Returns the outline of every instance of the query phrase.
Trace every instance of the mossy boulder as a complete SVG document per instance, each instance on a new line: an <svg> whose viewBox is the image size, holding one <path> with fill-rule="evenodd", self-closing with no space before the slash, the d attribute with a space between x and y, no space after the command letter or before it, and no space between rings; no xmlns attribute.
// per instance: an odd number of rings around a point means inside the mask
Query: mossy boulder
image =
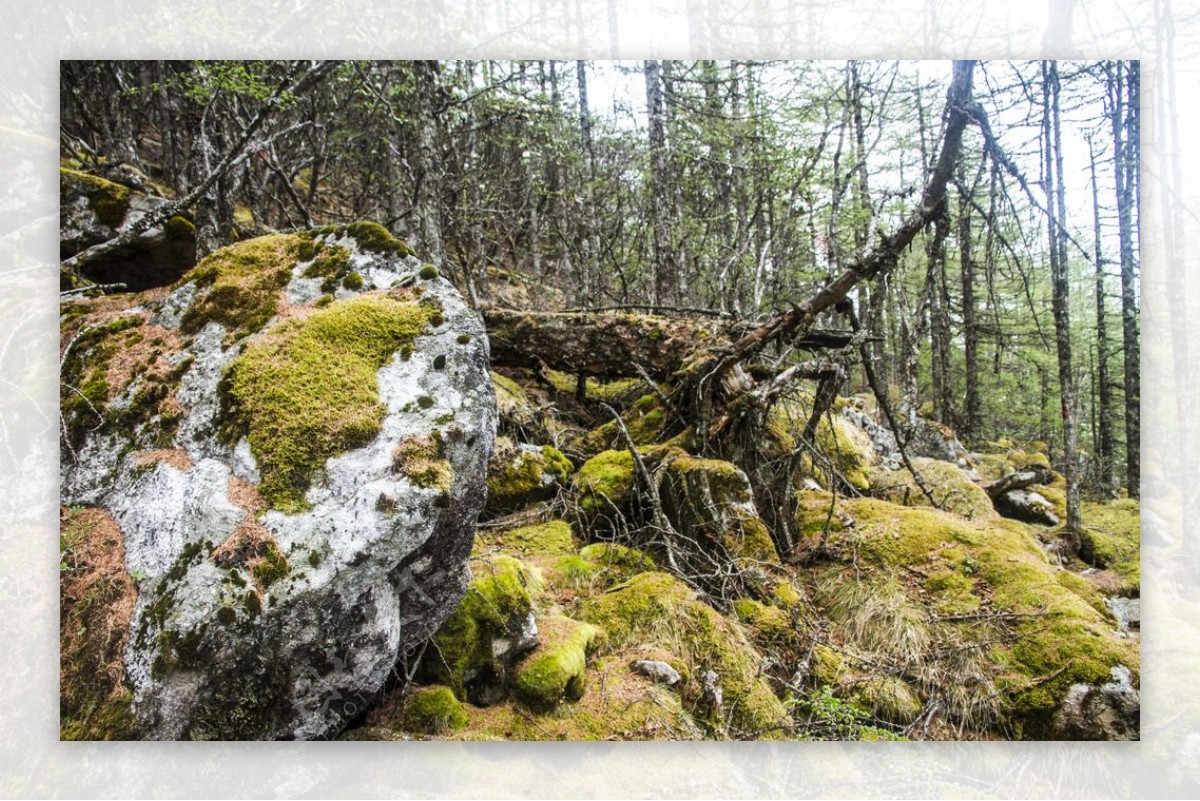
<svg viewBox="0 0 1200 801"><path fill-rule="evenodd" d="M1120 499L1107 502L1083 502L1081 510L1084 526L1081 536L1081 557L1099 568L1111 571L1119 577L1120 581L1118 592L1123 595L1136 596L1140 594L1140 503L1135 499Z"/></svg>
<svg viewBox="0 0 1200 801"><path fill-rule="evenodd" d="M610 450L598 454L585 462L572 478L572 489L581 526L584 530L595 531L605 530L621 531L627 528L638 512L636 495L637 481L633 456L627 450Z"/></svg>
<svg viewBox="0 0 1200 801"><path fill-rule="evenodd" d="M461 601L433 637L429 655L422 661L422 670L428 679L451 687L459 698L483 705L499 702L507 694L512 668L519 656L537 645L539 634L530 593L541 587L541 576L526 564L509 556L497 555L473 562L474 577Z"/></svg>
<svg viewBox="0 0 1200 801"><path fill-rule="evenodd" d="M483 327L445 278L417 279L421 264L379 225L365 224L250 240L215 252L167 292L120 295L69 305L62 324L65 378L61 493L66 504L93 504L109 514L123 532L125 571L140 578L123 665L132 697L128 707L139 737L171 739L315 738L333 735L382 689L399 655L431 637L465 592L475 523L484 503L486 461L492 450L496 413ZM323 276L305 277L322 252L360 277L363 284L341 282L331 297L320 292Z"/></svg>
<svg viewBox="0 0 1200 801"><path fill-rule="evenodd" d="M788 722L787 711L761 675L762 657L739 627L702 601L681 581L665 573L649 572L636 576L628 582L585 600L580 613L581 617L605 631L610 648L617 649L630 644L652 644L678 656L685 664L690 678L681 691L686 699L697 705L697 713L713 734L771 736ZM718 710L704 700L706 696L698 677L709 670L716 674L723 700L723 709ZM729 730L725 730L727 715Z"/></svg>
<svg viewBox="0 0 1200 801"><path fill-rule="evenodd" d="M666 513L679 533L708 552L708 558L743 568L758 564L778 562L778 555L768 530L756 511L748 478L745 473L731 463L719 460L696 458L684 453L671 460L665 469L661 495Z"/></svg>
<svg viewBox="0 0 1200 801"><path fill-rule="evenodd" d="M413 690L404 707L402 724L407 730L434 735L443 734L449 731L465 727L469 720L466 710L450 688L442 686L422 687Z"/></svg>
<svg viewBox="0 0 1200 801"><path fill-rule="evenodd" d="M554 496L560 488L567 485L573 466L560 451L548 445L539 446L515 443L504 437L498 437L488 468L488 498L486 514L491 516L514 510Z"/></svg>
<svg viewBox="0 0 1200 801"><path fill-rule="evenodd" d="M588 545L579 551L579 559L591 568L591 573L602 587L606 588L626 581L641 573L656 570L656 564L652 558L640 550L617 543L598 542Z"/></svg>
<svg viewBox="0 0 1200 801"><path fill-rule="evenodd" d="M600 630L591 625L560 616L541 618L539 629L541 642L535 650L521 661L517 667L513 684L513 694L518 701L532 709L544 712L554 708L562 699L577 701L583 697L586 685L587 657L599 638Z"/></svg>
<svg viewBox="0 0 1200 801"><path fill-rule="evenodd" d="M986 518L995 514L992 501L981 487L971 480L966 472L953 463L925 458L915 458L912 463L941 509L969 520ZM931 506L930 500L921 489L910 471L903 469L892 471L876 471L871 478L871 494L904 506Z"/></svg>

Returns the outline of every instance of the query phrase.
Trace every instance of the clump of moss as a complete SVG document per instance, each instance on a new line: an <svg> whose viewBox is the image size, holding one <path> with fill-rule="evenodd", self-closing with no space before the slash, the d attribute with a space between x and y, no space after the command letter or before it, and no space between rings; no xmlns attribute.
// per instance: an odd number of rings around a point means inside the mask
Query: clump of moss
<svg viewBox="0 0 1200 801"><path fill-rule="evenodd" d="M921 711L922 705L920 700L909 685L900 678L892 676L869 679L855 691L854 699L877 718L899 725L906 725L914 721Z"/></svg>
<svg viewBox="0 0 1200 801"><path fill-rule="evenodd" d="M431 735L437 735L465 727L469 720L466 710L450 688L443 686L420 687L412 691L404 707L402 722L406 729Z"/></svg>
<svg viewBox="0 0 1200 801"><path fill-rule="evenodd" d="M106 422L105 409L113 390L108 383L108 367L112 358L125 343L117 335L144 324L142 317L131 315L123 315L83 330L77 335L63 359L60 371L60 403L68 440L72 446L78 447L87 431L101 426Z"/></svg>
<svg viewBox="0 0 1200 801"><path fill-rule="evenodd" d="M311 240L319 236L328 236L335 239L347 236L355 240L360 248L367 251L384 254L393 254L403 257L414 255L406 243L395 237L380 224L370 221L359 221L345 225L331 225L318 228L302 234Z"/></svg>
<svg viewBox="0 0 1200 801"><path fill-rule="evenodd" d="M544 554L574 554L576 548L570 525L566 521L554 520L542 524L518 528L503 532L499 536L505 550L523 553Z"/></svg>
<svg viewBox="0 0 1200 801"><path fill-rule="evenodd" d="M439 438L432 436L415 436L407 439L398 444L393 452L393 468L419 487L449 490L453 482L454 473L449 461L442 455Z"/></svg>
<svg viewBox="0 0 1200 801"><path fill-rule="evenodd" d="M602 401L612 404L623 405L643 391L646 386L645 382L639 378L620 379L609 382L604 382L588 377L585 381L585 392L589 399ZM578 385L575 376L556 370L545 370L544 375L557 392L565 394L574 394Z"/></svg>
<svg viewBox="0 0 1200 801"><path fill-rule="evenodd" d="M581 618L602 628L615 650L633 643L659 645L684 660L690 676L697 677L709 669L718 675L725 708L734 731L761 733L771 731L787 722L788 717L783 705L760 676L762 658L738 627L699 599L682 582L665 573L649 572L641 574L601 595L586 599L581 610ZM683 687L684 695L699 704L702 694L695 678ZM705 722L716 732L720 732L724 723L709 709Z"/></svg>
<svg viewBox="0 0 1200 801"><path fill-rule="evenodd" d="M559 486L565 485L573 466L561 452L551 446L518 446L502 436L497 442L493 456L489 463L487 483L488 489L487 513L491 514L505 512L554 495Z"/></svg>
<svg viewBox="0 0 1200 801"><path fill-rule="evenodd" d="M563 617L547 617L540 621L541 645L518 666L513 687L514 695L520 702L537 711L547 711L555 707L562 699L577 700L583 697L585 689L587 656L600 634L596 627Z"/></svg>
<svg viewBox="0 0 1200 801"><path fill-rule="evenodd" d="M132 190L125 186L91 174L60 167L60 193L65 197L69 191L76 190L87 197L89 206L100 223L114 229L120 226L128 211Z"/></svg>
<svg viewBox="0 0 1200 801"><path fill-rule="evenodd" d="M437 267L431 264L426 264L419 270L419 277L424 280L430 280L437 277L439 274Z"/></svg>
<svg viewBox="0 0 1200 801"><path fill-rule="evenodd" d="M275 544L269 541L256 559L251 562L248 566L252 574L262 588L266 590L274 583L288 576L292 570L286 558Z"/></svg>
<svg viewBox="0 0 1200 801"><path fill-rule="evenodd" d="M841 628L841 634L855 646L906 660L925 659L945 645L958 654L974 654L969 671L953 683L965 715L976 701L999 704L998 719L1018 735L1037 738L1051 731L1053 715L1072 683L1103 684L1118 663L1138 670L1137 643L1114 636L1111 621L1093 605L1095 600L1062 582L1028 525L997 518L969 522L933 509L906 508L871 499L847 500L842 509L855 521L854 527L830 534L831 545L855 560L855 571L834 569L818 586L819 596ZM967 627L951 618L975 609L1012 616L1002 629L982 618ZM925 608L931 599L943 622L928 617ZM925 577L913 588L912 575Z"/></svg>
<svg viewBox="0 0 1200 801"><path fill-rule="evenodd" d="M618 516L630 506L636 485L633 456L626 450L613 450L600 453L583 464L573 478L573 489L580 512L587 528L591 528L604 521Z"/></svg>
<svg viewBox="0 0 1200 801"><path fill-rule="evenodd" d="M536 572L519 560L499 554L473 564L474 578L460 604L441 626L432 641L435 650L422 661L422 668L432 680L451 687L459 698L465 697L466 685L471 679L487 673L495 674L503 669L497 665L493 645L495 641L515 637L525 624L533 608L530 591L541 587L540 579Z"/></svg>
<svg viewBox="0 0 1200 801"><path fill-rule="evenodd" d="M919 458L914 460L914 465L926 486L943 510L970 520L994 516L995 512L990 499L985 491L969 479L966 473L950 462ZM930 506L930 502L907 469L892 471L880 471L875 473L871 480L872 494L898 504L909 506Z"/></svg>
<svg viewBox="0 0 1200 801"><path fill-rule="evenodd" d="M209 255L181 279L181 283L193 281L206 289L185 312L181 321L181 330L186 334L196 334L209 322L221 323L228 331L224 344L228 345L247 335L261 330L276 313L280 292L290 279L292 267L298 262L302 236L293 234L278 234L257 238L222 248Z"/></svg>
<svg viewBox="0 0 1200 801"><path fill-rule="evenodd" d="M425 328L430 311L426 306L381 295L366 295L337 303L316 312L303 321L288 323L247 347L230 365L221 381L222 404L226 412L225 439L230 442L247 435L262 474L261 492L270 505L287 512L306 509L304 497L314 471L333 455L368 442L377 433L386 411L378 398L376 373L400 347L410 344Z"/></svg>
<svg viewBox="0 0 1200 801"><path fill-rule="evenodd" d="M661 402L656 394L647 394L638 398L622 417L626 429L634 443L639 446L650 446L658 442L666 428L667 418ZM585 453L597 453L606 449L622 447L623 442L617 422L610 420L582 437L575 445Z"/></svg>
<svg viewBox="0 0 1200 801"><path fill-rule="evenodd" d="M1084 526L1081 536L1083 555L1098 567L1111 570L1120 576L1122 583L1121 590L1123 594L1136 595L1140 592L1140 506L1136 499L1121 499L1104 503L1094 502L1083 502L1081 510Z"/></svg>

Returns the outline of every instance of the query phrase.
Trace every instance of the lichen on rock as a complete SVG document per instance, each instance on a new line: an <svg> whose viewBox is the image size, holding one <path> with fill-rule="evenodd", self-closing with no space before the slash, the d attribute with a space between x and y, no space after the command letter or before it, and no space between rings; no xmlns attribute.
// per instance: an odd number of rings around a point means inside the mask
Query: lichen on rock
<svg viewBox="0 0 1200 801"><path fill-rule="evenodd" d="M166 294L105 298L64 320L64 343L82 332L67 354L73 388L81 389L89 403L66 409L76 433L64 443L63 500L94 503L109 511L124 535L126 569L141 578L123 661L132 696L129 707L139 737L178 739L314 738L334 734L381 691L399 656L430 637L466 590L472 535L486 492L484 473L495 430L496 414L483 328L451 285L439 276L421 282L421 294L398 286L414 282L421 265L386 230L366 225L249 240L215 252ZM318 308L317 295L306 296L304 272L317 251L344 247L363 287L339 286L336 299Z"/></svg>

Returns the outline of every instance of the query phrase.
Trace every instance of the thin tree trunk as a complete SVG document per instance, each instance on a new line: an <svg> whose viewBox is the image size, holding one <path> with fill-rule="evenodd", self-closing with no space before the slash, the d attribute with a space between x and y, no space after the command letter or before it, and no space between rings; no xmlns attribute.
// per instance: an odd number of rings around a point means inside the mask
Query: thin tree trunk
<svg viewBox="0 0 1200 801"><path fill-rule="evenodd" d="M1108 372L1109 348L1107 329L1106 295L1102 238L1101 214L1094 148L1089 137L1090 172L1092 184L1094 223L1094 286L1096 301L1096 355L1095 383L1097 388L1095 417L1096 421L1096 444L1099 481L1107 493L1111 493L1115 487L1115 471L1112 426L1112 400Z"/></svg>
<svg viewBox="0 0 1200 801"><path fill-rule="evenodd" d="M1053 291L1052 304L1055 326L1063 436L1063 470L1067 485L1067 513L1066 530L1076 537L1083 528L1080 514L1077 451L1077 401L1072 366L1065 196L1063 177L1059 96L1060 85L1056 62L1043 62L1043 84L1044 184L1051 217L1048 221L1049 244Z"/></svg>
<svg viewBox="0 0 1200 801"><path fill-rule="evenodd" d="M675 304L675 268L671 250L670 202L664 118L664 108L661 70L661 62L654 60L646 60L643 67L649 120L649 137L651 164L651 177L653 248L653 301L656 305L668 306Z"/></svg>

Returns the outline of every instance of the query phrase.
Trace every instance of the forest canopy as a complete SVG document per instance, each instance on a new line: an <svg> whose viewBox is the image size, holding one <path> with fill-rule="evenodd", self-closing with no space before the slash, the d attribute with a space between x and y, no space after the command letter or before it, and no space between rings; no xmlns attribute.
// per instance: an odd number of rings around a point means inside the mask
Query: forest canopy
<svg viewBox="0 0 1200 801"><path fill-rule="evenodd" d="M62 141L64 155L90 170L134 169L168 196L182 198L202 188L192 204L201 256L224 242L258 232L374 218L448 272L475 304L491 304L513 275L530 279L530 303L539 308L692 310L753 323L804 299L894 231L917 201L937 153L948 62L603 61L63 62ZM1104 62L976 64L973 96L981 119L966 130L945 204L879 280L858 284L851 295L881 381L896 403L926 412L972 442L1008 437L1046 442L1053 455L1063 450L1062 392L1065 380L1075 410L1084 479L1094 487L1137 486L1137 218L1138 63ZM1055 331L1064 327L1070 358L1062 373ZM865 390L861 371L849 380Z"/></svg>

